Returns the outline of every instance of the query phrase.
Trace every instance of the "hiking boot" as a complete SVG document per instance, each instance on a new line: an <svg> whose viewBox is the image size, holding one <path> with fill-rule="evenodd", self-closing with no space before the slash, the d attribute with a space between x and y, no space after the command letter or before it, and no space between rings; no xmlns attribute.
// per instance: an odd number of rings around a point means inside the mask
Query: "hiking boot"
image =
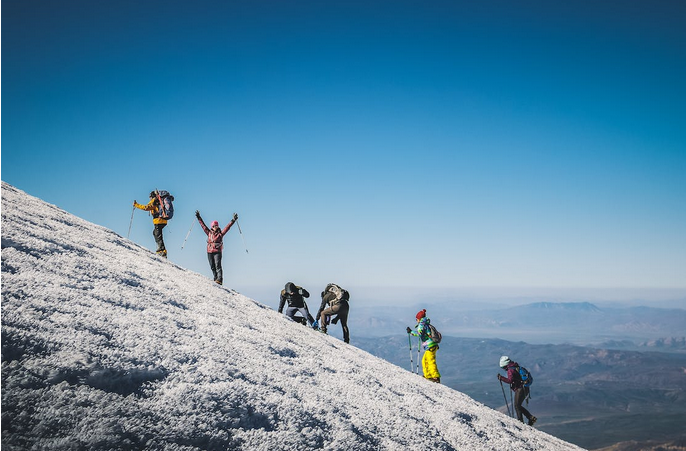
<svg viewBox="0 0 686 451"><path fill-rule="evenodd" d="M531 426L533 426L537 420L537 417L533 416L531 416L528 421L528 425Z"/></svg>
<svg viewBox="0 0 686 451"><path fill-rule="evenodd" d="M324 328L320 328L319 331L320 332L324 334L327 334L327 330L324 326Z"/></svg>
<svg viewBox="0 0 686 451"><path fill-rule="evenodd" d="M165 250L159 250L161 251L157 251L156 254L164 258L167 258L167 251Z"/></svg>
<svg viewBox="0 0 686 451"><path fill-rule="evenodd" d="M218 280L215 280L214 282L220 285L222 285L222 281Z"/></svg>
<svg viewBox="0 0 686 451"><path fill-rule="evenodd" d="M432 382L441 384L440 383L440 377L438 378L428 378L426 379Z"/></svg>

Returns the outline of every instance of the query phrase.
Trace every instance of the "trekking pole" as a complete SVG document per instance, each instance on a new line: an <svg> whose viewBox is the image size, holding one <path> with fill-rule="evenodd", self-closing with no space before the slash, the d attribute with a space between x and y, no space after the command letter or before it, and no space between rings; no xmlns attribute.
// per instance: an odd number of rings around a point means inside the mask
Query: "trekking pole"
<svg viewBox="0 0 686 451"><path fill-rule="evenodd" d="M511 389L510 392L511 396L512 414L513 419L515 416L515 407L513 397L513 393Z"/></svg>
<svg viewBox="0 0 686 451"><path fill-rule="evenodd" d="M409 332L408 335L408 340L409 346L410 360L411 362L410 367L410 371L413 372L414 365L413 358L411 342L411 336Z"/></svg>
<svg viewBox="0 0 686 451"><path fill-rule="evenodd" d="M134 215L135 210L135 206L133 206L132 211L131 220L130 218L130 223L127 235L127 239L129 239L132 223Z"/></svg>
<svg viewBox="0 0 686 451"><path fill-rule="evenodd" d="M417 357L416 368L416 374L420 373L419 372L419 359L421 344L421 337L418 336Z"/></svg>
<svg viewBox="0 0 686 451"><path fill-rule="evenodd" d="M237 219L236 218L236 223L238 227L239 231L239 233L243 242L246 253L248 253L248 250L243 237L242 231Z"/></svg>
<svg viewBox="0 0 686 451"><path fill-rule="evenodd" d="M188 238L196 221L194 220L185 238L181 248L183 251L183 249Z"/></svg>
<svg viewBox="0 0 686 451"><path fill-rule="evenodd" d="M508 416L511 416L510 409L506 396L502 382L503 381L500 381L501 389L503 393L504 399L505 401L508 414Z"/></svg>

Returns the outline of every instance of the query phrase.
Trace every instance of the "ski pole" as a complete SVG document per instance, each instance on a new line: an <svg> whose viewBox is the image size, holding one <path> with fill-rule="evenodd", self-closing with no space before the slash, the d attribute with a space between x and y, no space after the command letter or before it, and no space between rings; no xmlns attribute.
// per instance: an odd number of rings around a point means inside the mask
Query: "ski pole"
<svg viewBox="0 0 686 451"><path fill-rule="evenodd" d="M413 372L414 366L412 349L411 342L411 336L409 332L408 335L408 340L409 346L410 360L411 364L410 365L410 371Z"/></svg>
<svg viewBox="0 0 686 451"><path fill-rule="evenodd" d="M135 206L133 206L132 211L131 220L130 218L130 223L127 235L127 239L129 238L132 224L135 210Z"/></svg>
<svg viewBox="0 0 686 451"><path fill-rule="evenodd" d="M504 399L506 403L507 413L508 411L508 416L511 416L509 405L507 400L506 396L502 382L503 381L500 381L501 389L503 393Z"/></svg>
<svg viewBox="0 0 686 451"><path fill-rule="evenodd" d="M236 223L238 227L239 231L239 233L243 242L246 253L248 253L248 250L243 237L242 231L237 219L236 218Z"/></svg>
<svg viewBox="0 0 686 451"><path fill-rule="evenodd" d="M188 238L194 225L196 221L194 220L185 238L181 248L183 251L183 249Z"/></svg>

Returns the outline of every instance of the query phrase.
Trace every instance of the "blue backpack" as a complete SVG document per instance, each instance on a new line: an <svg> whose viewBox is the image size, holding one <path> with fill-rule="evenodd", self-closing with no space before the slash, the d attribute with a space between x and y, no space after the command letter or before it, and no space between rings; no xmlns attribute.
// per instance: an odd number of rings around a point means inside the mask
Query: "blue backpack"
<svg viewBox="0 0 686 451"><path fill-rule="evenodd" d="M530 372L525 368L521 366L518 367L518 372L522 381L524 387L529 387L531 386L533 382L533 378Z"/></svg>
<svg viewBox="0 0 686 451"><path fill-rule="evenodd" d="M174 208L173 204L174 198L168 191L161 190L163 191L156 191L160 206L159 213L159 217L163 219L169 220L173 218L174 212Z"/></svg>

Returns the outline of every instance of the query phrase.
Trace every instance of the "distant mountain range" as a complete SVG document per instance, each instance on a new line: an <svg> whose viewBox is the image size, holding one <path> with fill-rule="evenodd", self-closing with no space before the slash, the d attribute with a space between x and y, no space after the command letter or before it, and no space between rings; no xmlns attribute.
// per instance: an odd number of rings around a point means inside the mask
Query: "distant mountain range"
<svg viewBox="0 0 686 451"><path fill-rule="evenodd" d="M665 351L669 350L678 351L686 351L686 337L671 337L667 338L662 338L654 340L647 341L640 344L639 347L651 348L655 348L656 350Z"/></svg>
<svg viewBox="0 0 686 451"><path fill-rule="evenodd" d="M643 351L671 352L676 353L686 353L686 337L665 337L636 343L628 340L618 341L608 341L601 344L600 347L612 349L632 350Z"/></svg>
<svg viewBox="0 0 686 451"><path fill-rule="evenodd" d="M620 343L625 341L624 348L630 344L634 346L658 347L662 350L678 351L686 349L682 337L686 337L686 310L643 307L601 308L590 302L565 303L539 302L508 308L485 310L465 310L463 305L447 303L423 306L434 324L445 334L472 337L494 337L512 340L521 340L531 343L571 343L585 345L597 345L610 342ZM384 308L368 308L351 304L351 330L355 330L360 335L370 337L396 334L415 323L414 317L420 306ZM379 311L383 311L386 316L379 316Z"/></svg>
<svg viewBox="0 0 686 451"><path fill-rule="evenodd" d="M567 311L601 312L602 310L593 304L588 302L580 302L574 303L568 302L564 303L544 302L539 302L526 305L522 307L533 310Z"/></svg>
<svg viewBox="0 0 686 451"><path fill-rule="evenodd" d="M503 394L496 378L499 356L507 355L529 369L534 377L530 409L539 419L537 426L542 430L589 449L595 449L630 440L656 440L661 441L686 439L682 421L686 416L686 354L601 349L570 345L538 345L494 339L457 338L444 335L437 357L443 383L462 392L487 405L505 412ZM408 337L404 334L380 338L354 339L355 345L404 368L411 370Z"/></svg>

